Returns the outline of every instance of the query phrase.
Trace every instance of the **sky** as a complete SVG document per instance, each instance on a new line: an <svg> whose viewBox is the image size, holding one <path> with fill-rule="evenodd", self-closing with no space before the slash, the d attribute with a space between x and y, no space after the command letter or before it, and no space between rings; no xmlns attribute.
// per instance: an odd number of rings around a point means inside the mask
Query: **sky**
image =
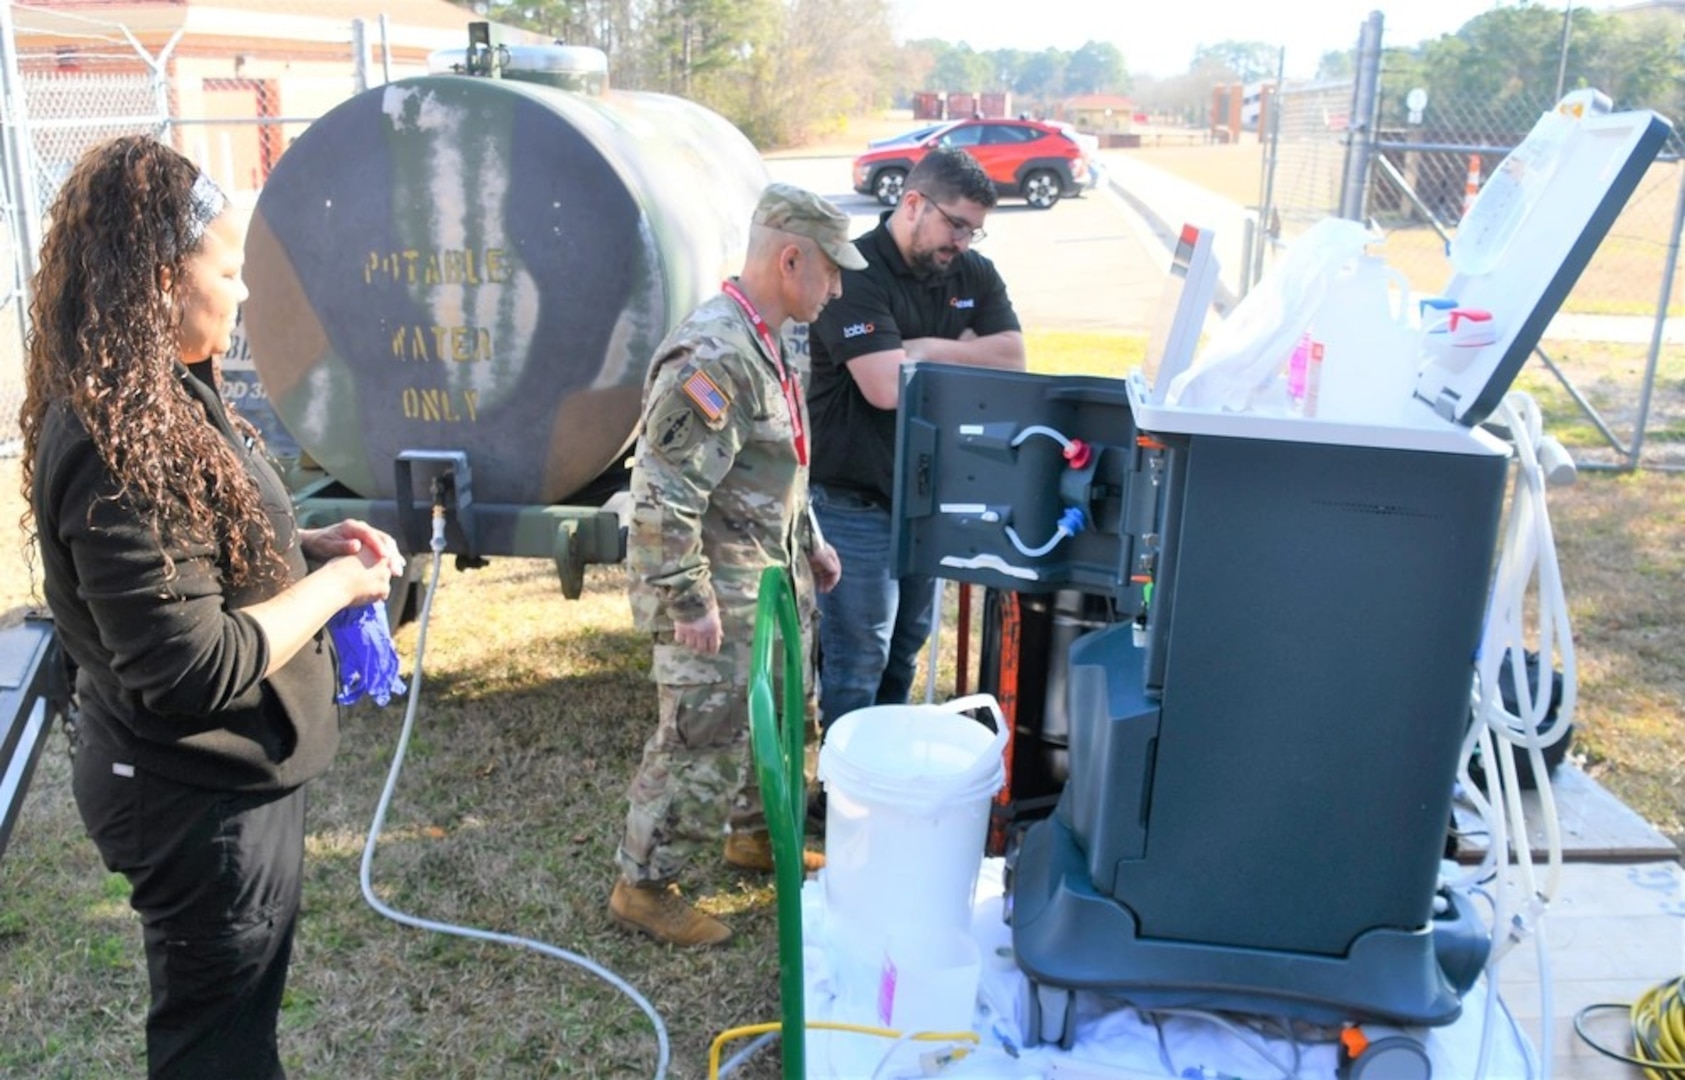
<svg viewBox="0 0 1685 1080"><path fill-rule="evenodd" d="M891 19L900 41L931 37L968 44L978 52L1008 47L1034 51L1049 47L1073 51L1089 40L1108 41L1120 48L1130 74L1171 75L1187 72L1195 47L1227 40L1262 42L1285 48L1288 77L1310 77L1324 52L1354 48L1370 11L1383 12L1383 44L1403 47L1456 31L1469 19L1513 0L1197 0L1070 0L1045 4L1018 0L891 0Z"/></svg>

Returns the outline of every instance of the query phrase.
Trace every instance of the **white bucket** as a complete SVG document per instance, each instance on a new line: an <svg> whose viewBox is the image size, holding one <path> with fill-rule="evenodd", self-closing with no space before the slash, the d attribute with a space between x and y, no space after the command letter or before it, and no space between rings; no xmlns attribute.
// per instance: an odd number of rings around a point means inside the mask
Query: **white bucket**
<svg viewBox="0 0 1685 1080"><path fill-rule="evenodd" d="M993 696L981 693L940 705L876 706L849 713L832 724L819 753L818 773L827 793L825 867L821 874L826 910L825 925L838 976L852 995L874 990L891 925L910 934L969 930L973 897L984 850L991 800L1004 784L1005 721ZM959 713L985 707L994 715L995 732Z"/></svg>

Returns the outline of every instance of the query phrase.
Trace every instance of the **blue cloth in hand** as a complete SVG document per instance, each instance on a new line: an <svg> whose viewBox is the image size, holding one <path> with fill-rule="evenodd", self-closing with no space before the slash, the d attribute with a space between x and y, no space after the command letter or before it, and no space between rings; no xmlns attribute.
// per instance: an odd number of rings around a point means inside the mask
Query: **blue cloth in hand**
<svg viewBox="0 0 1685 1080"><path fill-rule="evenodd" d="M343 609L334 615L327 624L337 649L339 659L340 689L335 701L343 705L353 704L366 695L384 708L393 696L405 694L407 688L399 673L399 659L392 641L384 602Z"/></svg>

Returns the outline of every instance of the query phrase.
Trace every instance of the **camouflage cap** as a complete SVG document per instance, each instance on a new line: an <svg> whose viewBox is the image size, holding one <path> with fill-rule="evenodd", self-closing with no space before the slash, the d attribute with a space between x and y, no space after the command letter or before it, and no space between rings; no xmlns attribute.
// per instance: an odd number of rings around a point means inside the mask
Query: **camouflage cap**
<svg viewBox="0 0 1685 1080"><path fill-rule="evenodd" d="M776 181L765 188L754 211L752 223L813 240L841 268L862 271L869 264L849 240L849 217L827 200L804 189Z"/></svg>

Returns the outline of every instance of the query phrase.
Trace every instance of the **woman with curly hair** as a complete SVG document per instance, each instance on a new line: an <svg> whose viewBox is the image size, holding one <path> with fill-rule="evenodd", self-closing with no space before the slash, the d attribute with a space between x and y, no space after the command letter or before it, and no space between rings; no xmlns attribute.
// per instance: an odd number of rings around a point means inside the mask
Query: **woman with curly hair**
<svg viewBox="0 0 1685 1080"><path fill-rule="evenodd" d="M218 392L217 356L229 348L238 306L244 300L242 230L223 193L186 158L152 138L137 135L100 144L78 163L54 201L32 292L26 399L23 407L25 524L39 543L44 592L63 648L75 667L79 730L72 785L81 816L106 865L130 879L131 905L141 915L151 994L145 1034L151 1078L282 1077L275 1030L301 898L305 783L326 770L338 742L333 645L323 626L342 608L384 600L403 562L393 538L359 521L314 531L297 528L283 481L265 458L256 428L225 409Z"/></svg>

